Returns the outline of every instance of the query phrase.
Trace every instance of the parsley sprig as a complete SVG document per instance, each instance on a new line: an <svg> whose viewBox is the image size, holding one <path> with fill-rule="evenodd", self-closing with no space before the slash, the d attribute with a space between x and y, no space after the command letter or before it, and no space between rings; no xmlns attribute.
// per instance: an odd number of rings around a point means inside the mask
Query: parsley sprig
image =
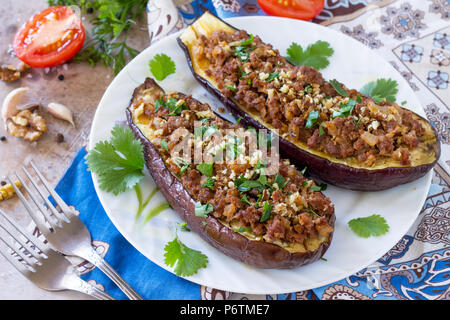
<svg viewBox="0 0 450 320"><path fill-rule="evenodd" d="M128 45L128 33L133 25L141 18L146 11L146 7L148 0L94 0L90 1L84 0L48 0L48 5L52 6L56 5L69 6L75 5L81 8L82 13L89 13L90 17L89 21L93 26L91 33L91 38L87 40L82 50L74 57L74 61L78 62L82 61L87 62L91 65L101 62L106 66L112 67L115 75L126 65L126 63L140 52Z"/></svg>

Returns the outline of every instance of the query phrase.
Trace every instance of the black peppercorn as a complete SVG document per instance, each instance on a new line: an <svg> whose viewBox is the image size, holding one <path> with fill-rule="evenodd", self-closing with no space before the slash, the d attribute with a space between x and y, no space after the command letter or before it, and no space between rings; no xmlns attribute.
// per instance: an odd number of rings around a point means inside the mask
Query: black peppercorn
<svg viewBox="0 0 450 320"><path fill-rule="evenodd" d="M57 134L57 139L56 139L58 143L60 143L64 142L64 135L60 133Z"/></svg>
<svg viewBox="0 0 450 320"><path fill-rule="evenodd" d="M0 139L0 141L5 142L7 140L6 136L1 136Z"/></svg>
<svg viewBox="0 0 450 320"><path fill-rule="evenodd" d="M58 77L59 80L62 81L64 80L64 75L62 74L61 73Z"/></svg>
<svg viewBox="0 0 450 320"><path fill-rule="evenodd" d="M7 183L8 182L2 181L0 183L1 186L5 186Z"/></svg>
<svg viewBox="0 0 450 320"><path fill-rule="evenodd" d="M86 12L89 14L92 14L94 10L92 9L94 8L91 7L87 8Z"/></svg>

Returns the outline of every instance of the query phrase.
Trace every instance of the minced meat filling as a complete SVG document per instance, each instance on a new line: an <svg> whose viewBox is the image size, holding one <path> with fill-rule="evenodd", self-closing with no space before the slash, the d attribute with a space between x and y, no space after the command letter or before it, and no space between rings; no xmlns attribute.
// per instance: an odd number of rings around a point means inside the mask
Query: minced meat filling
<svg viewBox="0 0 450 320"><path fill-rule="evenodd" d="M178 93L170 93L151 99L137 99L132 106L134 117L144 117L149 120L147 126L151 129L150 140L162 157L169 170L179 178L185 188L201 208L209 214L235 228L235 232L250 233L261 241L303 244L306 239L317 239L328 236L334 229L328 224L334 212L334 206L329 199L320 192L321 187L305 177L287 160L280 160L278 173L269 175L265 172L270 160L259 152L254 152L252 156L246 155L244 144L230 144L234 139L230 138L228 129L242 129L241 125L228 122L216 116L207 104L202 104L191 97ZM203 154L208 152L212 154L221 148L226 149L227 161L207 163L191 163L185 160L183 152L175 150L177 143L188 135L191 145L198 144L203 147ZM224 142L215 143L211 137L217 131L223 135ZM177 135L176 130L181 128L188 130L187 134ZM266 154L275 151L275 147ZM192 150L191 159L195 158Z"/></svg>
<svg viewBox="0 0 450 320"><path fill-rule="evenodd" d="M263 44L259 37L250 36L244 31L238 31L232 34L221 31L215 31L208 38L203 35L199 37L193 47L193 52L199 59L208 61L209 67L205 71L208 76L214 79L218 87L224 95L235 100L239 105L256 114L265 122L278 129L280 136L291 141L304 143L311 149L321 151L337 158L353 157L367 166L372 166L378 157L390 157L404 165L411 163L409 150L418 147L420 137L424 135L425 131L420 122L414 119L411 112L385 101L376 103L372 98L362 96L355 90L350 90L336 81L325 81L320 73L311 67L290 65L270 44Z"/></svg>

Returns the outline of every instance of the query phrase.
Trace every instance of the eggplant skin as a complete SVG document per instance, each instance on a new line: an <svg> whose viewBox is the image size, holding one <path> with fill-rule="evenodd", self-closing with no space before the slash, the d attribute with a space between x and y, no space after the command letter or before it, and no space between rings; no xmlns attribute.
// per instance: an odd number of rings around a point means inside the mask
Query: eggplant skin
<svg viewBox="0 0 450 320"><path fill-rule="evenodd" d="M441 149L437 132L435 128L430 124L436 138L436 141L428 152L434 151L435 155L435 160L431 162L415 166L394 166L377 169L367 169L338 163L324 157L319 156L297 146L291 142L279 136L279 149L281 157L289 159L294 164L299 167L307 167L307 172L313 177L335 186L356 191L379 191L389 189L393 187L411 182L422 177L430 171L435 165L440 157ZM190 55L190 50L182 38L183 34L177 38L178 44L185 54L190 69L195 79L209 92L220 100L231 114L236 118L241 118L240 123L246 126L251 126L259 130L263 129L271 131L260 122L247 113L241 108L231 99L227 98L221 91L210 82L195 71L192 57ZM238 30L226 22L209 12L204 13L204 15L210 15L219 21L224 25L237 31ZM429 124L427 120L415 114L418 117Z"/></svg>
<svg viewBox="0 0 450 320"><path fill-rule="evenodd" d="M174 210L189 226L195 232L208 243L223 253L237 260L254 267L267 269L271 268L288 269L308 264L318 260L323 256L331 244L333 233L329 235L327 241L323 242L315 251L298 252L292 253L278 245L260 241L251 240L227 227L212 216L205 218L195 216L195 201L183 186L180 180L173 175L166 166L162 158L155 147L144 135L134 122L131 111L128 107L126 110L127 122L135 137L140 140L144 147L144 153L146 165L156 184ZM159 87L153 79L147 78L143 84L134 90L132 101L145 90L150 88ZM329 221L329 225L334 228L335 220L334 213ZM206 226L202 223L206 221Z"/></svg>

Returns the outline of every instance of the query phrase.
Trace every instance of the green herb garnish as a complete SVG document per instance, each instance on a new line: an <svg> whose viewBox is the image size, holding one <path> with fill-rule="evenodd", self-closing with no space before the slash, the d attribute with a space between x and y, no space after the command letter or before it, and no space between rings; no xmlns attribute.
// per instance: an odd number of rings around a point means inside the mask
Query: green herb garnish
<svg viewBox="0 0 450 320"><path fill-rule="evenodd" d="M211 213L214 209L214 208L211 204L207 203L204 205L203 206L200 202L196 202L195 205L195 215L201 217L207 218L209 213Z"/></svg>
<svg viewBox="0 0 450 320"><path fill-rule="evenodd" d="M305 128L312 128L316 125L319 118L319 112L314 110L311 110L307 118L307 121L305 125Z"/></svg>
<svg viewBox="0 0 450 320"><path fill-rule="evenodd" d="M286 186L287 182L285 178L279 173L277 173L276 177L275 175L274 183L276 183L281 190Z"/></svg>
<svg viewBox="0 0 450 320"><path fill-rule="evenodd" d="M191 249L185 245L179 240L177 235L174 240L168 243L167 244L164 249L165 264L171 267L175 266L174 272L178 276L190 276L196 273L201 268L207 267L208 260L207 256L199 251Z"/></svg>
<svg viewBox="0 0 450 320"><path fill-rule="evenodd" d="M356 100L352 99L350 99L348 103L340 106L339 110L333 112L332 117L333 119L338 117L345 118L349 117L351 115L356 104Z"/></svg>
<svg viewBox="0 0 450 320"><path fill-rule="evenodd" d="M323 191L327 189L327 184L323 183L319 185L312 185L310 188L310 190L315 191Z"/></svg>
<svg viewBox="0 0 450 320"><path fill-rule="evenodd" d="M201 163L196 166L197 170L201 172L204 175L208 177L211 177L213 173L213 163Z"/></svg>
<svg viewBox="0 0 450 320"><path fill-rule="evenodd" d="M237 90L237 88L233 86L226 84L223 85L231 91L234 92L238 91Z"/></svg>
<svg viewBox="0 0 450 320"><path fill-rule="evenodd" d="M182 111L185 110L187 110L185 103L172 97L168 99L169 100L165 103L165 107L169 109L169 116L180 116Z"/></svg>
<svg viewBox="0 0 450 320"><path fill-rule="evenodd" d="M359 236L365 238L372 236L378 236L383 235L387 233L389 229L389 225L387 224L385 219L382 216L375 214L367 217L353 219L348 222L348 224L352 231Z"/></svg>
<svg viewBox="0 0 450 320"><path fill-rule="evenodd" d="M249 200L247 196L247 195L244 194L241 199L241 202L244 204L252 205L252 204Z"/></svg>
<svg viewBox="0 0 450 320"><path fill-rule="evenodd" d="M341 83L335 80L331 80L329 81L332 86L339 95L346 97L348 96L348 92L342 87Z"/></svg>
<svg viewBox="0 0 450 320"><path fill-rule="evenodd" d="M278 72L273 72L275 73L270 73L268 78L264 81L269 82L270 82L274 80L278 77L280 73Z"/></svg>
<svg viewBox="0 0 450 320"><path fill-rule="evenodd" d="M254 39L254 35L252 34L250 34L250 37L246 40L240 42L239 45L240 46L245 46L250 45L252 44Z"/></svg>
<svg viewBox="0 0 450 320"><path fill-rule="evenodd" d="M183 231L187 231L187 232L191 231L188 227L186 222L181 222L183 223L176 223L180 228Z"/></svg>
<svg viewBox="0 0 450 320"><path fill-rule="evenodd" d="M247 192L252 189L256 189L261 192L265 189L265 186L258 181L250 180L244 177L240 177L234 180L234 184L237 189L242 192Z"/></svg>
<svg viewBox="0 0 450 320"><path fill-rule="evenodd" d="M389 78L389 79L382 78L368 83L360 90L361 94L368 96L373 98L376 103L379 103L385 100L390 103L394 103L396 99L396 95L398 92L398 82L394 80Z"/></svg>
<svg viewBox="0 0 450 320"><path fill-rule="evenodd" d="M210 188L211 190L215 190L214 189L215 180L213 178L209 178L209 176L204 184L202 184L202 186Z"/></svg>
<svg viewBox="0 0 450 320"><path fill-rule="evenodd" d="M160 142L160 145L168 152L169 152L168 148L167 144L168 145L167 141L163 140Z"/></svg>
<svg viewBox="0 0 450 320"><path fill-rule="evenodd" d="M89 22L94 26L90 33L90 37L86 41L83 48L76 54L73 60L77 62L83 61L88 63L92 66L101 61L106 66L112 67L116 76L126 63L140 52L129 46L128 35L132 26L137 25L141 18L146 12L147 0L111 0L107 1L103 0L47 0L48 6L68 6L75 5L79 7L83 13L89 12L90 17Z"/></svg>
<svg viewBox="0 0 450 320"><path fill-rule="evenodd" d="M88 165L88 170L97 174L100 188L105 191L110 192L116 195L134 187L144 176L142 172L145 162L143 151L143 147L140 141L135 138L131 130L128 128L117 125L111 130L111 137L109 141L102 141L97 143L94 149L90 150L85 158Z"/></svg>
<svg viewBox="0 0 450 320"><path fill-rule="evenodd" d="M322 125L319 125L319 137L323 136L325 134L325 130L323 129Z"/></svg>
<svg viewBox="0 0 450 320"><path fill-rule="evenodd" d="M149 62L150 71L157 80L160 81L164 80L167 76L173 73L175 73L176 69L175 63L173 61L170 57L163 53L164 54L156 54Z"/></svg>
<svg viewBox="0 0 450 320"><path fill-rule="evenodd" d="M318 70L326 68L330 63L328 58L332 56L334 52L329 43L324 41L319 41L312 44L309 44L305 51L302 46L294 42L290 46L287 50L288 55L286 58L289 62L295 65L304 65L312 67Z"/></svg>
<svg viewBox="0 0 450 320"><path fill-rule="evenodd" d="M190 164L190 162L180 157L174 157L173 160L176 165L180 168L180 175L184 175L182 174L189 168Z"/></svg>
<svg viewBox="0 0 450 320"><path fill-rule="evenodd" d="M260 222L263 222L271 218L271 214L273 207L274 206L270 205L266 200L263 205L263 213L260 219Z"/></svg>
<svg viewBox="0 0 450 320"><path fill-rule="evenodd" d="M234 230L234 232L241 233L246 232L250 232L251 230L251 228L240 227L240 228Z"/></svg>

